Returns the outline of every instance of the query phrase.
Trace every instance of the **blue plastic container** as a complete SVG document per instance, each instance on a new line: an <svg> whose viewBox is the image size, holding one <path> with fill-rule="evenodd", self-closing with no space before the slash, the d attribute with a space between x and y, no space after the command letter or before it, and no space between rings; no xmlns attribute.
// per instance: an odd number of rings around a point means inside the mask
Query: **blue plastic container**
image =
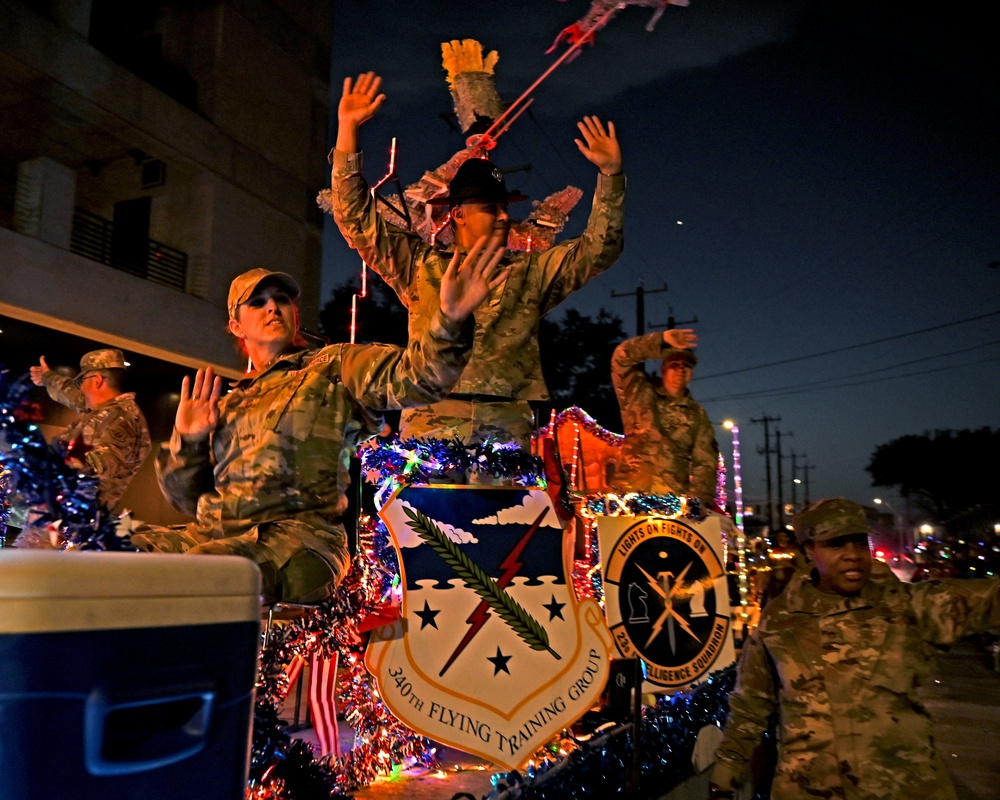
<svg viewBox="0 0 1000 800"><path fill-rule="evenodd" d="M260 625L260 574L253 562L238 557L115 553L35 552L0 549L0 799L15 800L242 800L246 788Z"/></svg>

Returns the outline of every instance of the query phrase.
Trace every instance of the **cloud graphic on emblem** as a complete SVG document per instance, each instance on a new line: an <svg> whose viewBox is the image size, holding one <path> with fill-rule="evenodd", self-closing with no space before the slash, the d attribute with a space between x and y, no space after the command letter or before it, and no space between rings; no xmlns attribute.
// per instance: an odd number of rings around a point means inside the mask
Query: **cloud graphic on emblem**
<svg viewBox="0 0 1000 800"><path fill-rule="evenodd" d="M548 496L543 492L526 493L521 504L502 509L495 515L473 520L474 524L492 525L501 524L533 524L544 507L549 509L542 523L541 527L561 528L557 516L552 508Z"/></svg>
<svg viewBox="0 0 1000 800"><path fill-rule="evenodd" d="M477 543L478 539L474 534L446 523L436 520L432 520L435 524L450 540L460 543ZM418 546L424 544L423 540L417 535L409 525L401 525L398 530L394 530L395 537L399 546L405 548ZM402 501L402 507L418 510L406 501Z"/></svg>

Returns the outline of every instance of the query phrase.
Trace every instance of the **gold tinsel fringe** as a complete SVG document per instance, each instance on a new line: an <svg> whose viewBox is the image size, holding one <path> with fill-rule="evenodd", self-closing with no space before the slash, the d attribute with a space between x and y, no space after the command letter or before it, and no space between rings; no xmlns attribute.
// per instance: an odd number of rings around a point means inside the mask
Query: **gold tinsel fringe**
<svg viewBox="0 0 1000 800"><path fill-rule="evenodd" d="M484 59L482 44L474 39L451 40L442 44L442 63L447 75L449 85L454 86L455 76L470 72L480 72L492 75L499 56L496 51L491 51Z"/></svg>

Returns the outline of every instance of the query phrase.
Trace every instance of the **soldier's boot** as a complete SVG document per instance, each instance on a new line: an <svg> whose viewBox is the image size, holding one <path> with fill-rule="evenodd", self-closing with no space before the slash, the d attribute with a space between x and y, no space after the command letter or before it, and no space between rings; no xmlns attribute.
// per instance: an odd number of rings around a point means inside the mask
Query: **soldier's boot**
<svg viewBox="0 0 1000 800"><path fill-rule="evenodd" d="M315 551L304 550L294 554L279 571L280 597L281 602L309 604L319 603L328 598L332 592L336 578L336 574L328 562Z"/></svg>

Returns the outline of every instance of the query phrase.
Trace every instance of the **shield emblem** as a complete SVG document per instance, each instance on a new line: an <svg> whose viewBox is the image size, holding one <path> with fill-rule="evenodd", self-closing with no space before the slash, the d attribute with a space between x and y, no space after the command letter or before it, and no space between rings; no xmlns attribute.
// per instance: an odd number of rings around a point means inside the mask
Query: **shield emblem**
<svg viewBox="0 0 1000 800"><path fill-rule="evenodd" d="M568 727L594 705L608 680L611 639L599 605L593 599L576 600L571 581L572 543L544 490L465 486L413 486L400 489L381 510L399 559L402 591L401 618L396 624L373 631L365 661L389 710L407 725L431 739L483 757L509 770L517 767L563 728Z"/></svg>

